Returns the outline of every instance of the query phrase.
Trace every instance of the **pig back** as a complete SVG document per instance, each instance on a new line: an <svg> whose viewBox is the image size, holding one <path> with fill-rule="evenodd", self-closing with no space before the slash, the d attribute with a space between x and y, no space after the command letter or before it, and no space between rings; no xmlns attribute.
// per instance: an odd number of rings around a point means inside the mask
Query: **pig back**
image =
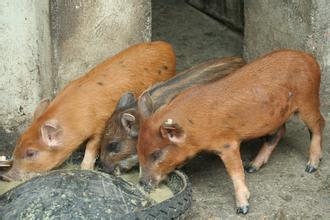
<svg viewBox="0 0 330 220"><path fill-rule="evenodd" d="M238 57L225 57L211 60L194 66L178 74L174 77L164 82L156 84L144 92L142 96L149 96L152 102L152 108L153 112L163 105L168 103L176 96L183 91L195 85L200 85L212 82L221 79L243 66L245 62L242 58Z"/></svg>
<svg viewBox="0 0 330 220"><path fill-rule="evenodd" d="M318 65L315 59L309 55L303 52L291 50L279 50L266 55L246 65L224 79L193 89L188 89L178 96L156 116L158 120L163 121L167 118L171 118L180 124L184 124L183 119L188 118L194 118L194 126L186 126L186 128L191 128L190 132L207 131L212 127L218 133L202 133L211 140L215 137L221 137L225 133L229 133L234 130L240 140L252 139L266 135L277 129L285 123L293 113L297 113L305 103L315 103L318 105L318 95L320 79L320 73Z"/></svg>
<svg viewBox="0 0 330 220"><path fill-rule="evenodd" d="M165 80L175 75L175 56L173 48L168 43L162 42L153 42L134 45L127 49L108 59L95 67L82 77L73 81L63 89L55 99L50 104L46 113L60 121L65 122L70 129L70 132L84 132L83 136L90 136L90 133L95 133L96 129L100 133L104 126L105 121L110 117L114 110L116 103L124 92L130 91L136 95L138 95L147 88L157 82Z"/></svg>

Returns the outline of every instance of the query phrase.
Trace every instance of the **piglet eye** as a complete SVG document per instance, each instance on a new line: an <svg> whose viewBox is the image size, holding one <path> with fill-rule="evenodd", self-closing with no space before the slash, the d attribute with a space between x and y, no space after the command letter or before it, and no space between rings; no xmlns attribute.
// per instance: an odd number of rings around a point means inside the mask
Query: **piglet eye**
<svg viewBox="0 0 330 220"><path fill-rule="evenodd" d="M158 151L153 152L150 157L150 158L152 162L157 162L155 161L159 160L162 155L162 151L160 150L156 150Z"/></svg>
<svg viewBox="0 0 330 220"><path fill-rule="evenodd" d="M27 149L25 153L25 158L29 158L30 159L36 157L38 153L38 151L33 149Z"/></svg>

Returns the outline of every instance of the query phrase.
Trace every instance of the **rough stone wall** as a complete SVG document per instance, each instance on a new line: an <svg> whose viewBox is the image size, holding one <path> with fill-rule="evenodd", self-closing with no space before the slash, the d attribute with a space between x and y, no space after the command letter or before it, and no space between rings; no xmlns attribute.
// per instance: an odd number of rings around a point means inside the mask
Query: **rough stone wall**
<svg viewBox="0 0 330 220"><path fill-rule="evenodd" d="M189 4L195 7L203 12L220 21L224 23L230 27L240 32L243 32L244 26L244 0L186 0Z"/></svg>
<svg viewBox="0 0 330 220"><path fill-rule="evenodd" d="M245 0L245 25L244 54L245 58L249 61L259 56L276 49L287 48L298 49L312 53L317 59L320 64L322 71L321 94L322 107L324 115L330 118L330 27L330 5L327 0L279 0L275 1L271 0Z"/></svg>
<svg viewBox="0 0 330 220"><path fill-rule="evenodd" d="M71 80L83 74L98 63L133 44L150 40L151 36L151 4L150 0L101 0L97 1L91 0L55 0L51 2L52 37L54 57L53 69L57 79L56 90L61 89Z"/></svg>
<svg viewBox="0 0 330 220"><path fill-rule="evenodd" d="M133 44L151 40L151 0L145 0L48 0L31 0L27 1L15 0L2 0L0 4L0 105L0 153L11 151L7 146L13 146L19 133L25 130L32 118L32 115L37 104L42 98L51 98L71 80L80 76L100 62Z"/></svg>
<svg viewBox="0 0 330 220"><path fill-rule="evenodd" d="M52 81L51 78L51 50L49 20L49 5L47 1L43 1L33 0L29 1L11 0L4 0L0 2L0 99L0 145L5 142L13 143L14 135L18 128L23 129L27 123L31 118L34 107L42 96L51 94Z"/></svg>
<svg viewBox="0 0 330 220"><path fill-rule="evenodd" d="M313 8L311 16L312 16L312 35L310 40L309 38L308 44L311 48L313 53L317 58L321 66L322 71L321 88L321 96L323 111L329 122L330 122L330 5L328 0L313 0Z"/></svg>

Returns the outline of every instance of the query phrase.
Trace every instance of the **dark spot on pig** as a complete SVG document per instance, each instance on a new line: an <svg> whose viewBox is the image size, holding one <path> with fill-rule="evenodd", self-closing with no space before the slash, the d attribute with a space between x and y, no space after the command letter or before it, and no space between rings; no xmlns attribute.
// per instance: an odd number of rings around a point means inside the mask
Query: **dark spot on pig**
<svg viewBox="0 0 330 220"><path fill-rule="evenodd" d="M167 70L169 68L166 66L162 66L162 69Z"/></svg>
<svg viewBox="0 0 330 220"><path fill-rule="evenodd" d="M230 146L230 144L224 144L224 148L229 148Z"/></svg>
<svg viewBox="0 0 330 220"><path fill-rule="evenodd" d="M268 108L269 102L265 100L263 100L262 102L261 100L262 108Z"/></svg>
<svg viewBox="0 0 330 220"><path fill-rule="evenodd" d="M191 123L189 124L194 124L194 122L190 119L187 120Z"/></svg>
<svg viewBox="0 0 330 220"><path fill-rule="evenodd" d="M105 85L101 82L97 82L98 85L102 86Z"/></svg>
<svg viewBox="0 0 330 220"><path fill-rule="evenodd" d="M267 123L263 125L263 128L265 128L269 127L269 124Z"/></svg>
<svg viewBox="0 0 330 220"><path fill-rule="evenodd" d="M160 70L159 69L158 74L161 74L163 72Z"/></svg>
<svg viewBox="0 0 330 220"><path fill-rule="evenodd" d="M148 68L144 68L145 71L149 71L149 69Z"/></svg>

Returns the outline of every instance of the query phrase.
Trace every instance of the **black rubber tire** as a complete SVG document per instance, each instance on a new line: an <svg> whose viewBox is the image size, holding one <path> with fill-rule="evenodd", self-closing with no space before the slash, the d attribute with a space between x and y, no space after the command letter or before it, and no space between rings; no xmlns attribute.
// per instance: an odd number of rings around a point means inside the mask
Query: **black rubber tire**
<svg viewBox="0 0 330 220"><path fill-rule="evenodd" d="M128 183L122 181L122 179L101 172L78 170L57 170L43 176L33 178L25 183L14 188L0 196L0 219L25 219L29 217L36 219L41 219L45 217L52 219L60 219L65 216L65 218L86 219L178 219L182 218L185 212L191 207L192 195L191 185L186 175L179 171L173 172L169 177L166 183L174 193L174 196L167 200L141 209L142 205L138 201L143 200L145 197L137 191L131 191ZM121 188L122 192L129 198L134 198L135 203L131 204L130 200L124 200L127 202L125 207L130 206L130 213L120 211L107 214L107 209L110 204L114 204L112 199L115 198L117 187ZM98 192L105 184L109 192L109 196ZM69 192L63 201L60 197L65 194L59 194L56 192ZM88 203L82 202L83 194L87 193ZM113 208L120 210L122 205L117 205ZM56 194L51 190L55 188L60 190L55 190ZM50 205L55 208L49 209ZM92 185L92 191L89 190ZM48 192L46 194L40 192Z"/></svg>

